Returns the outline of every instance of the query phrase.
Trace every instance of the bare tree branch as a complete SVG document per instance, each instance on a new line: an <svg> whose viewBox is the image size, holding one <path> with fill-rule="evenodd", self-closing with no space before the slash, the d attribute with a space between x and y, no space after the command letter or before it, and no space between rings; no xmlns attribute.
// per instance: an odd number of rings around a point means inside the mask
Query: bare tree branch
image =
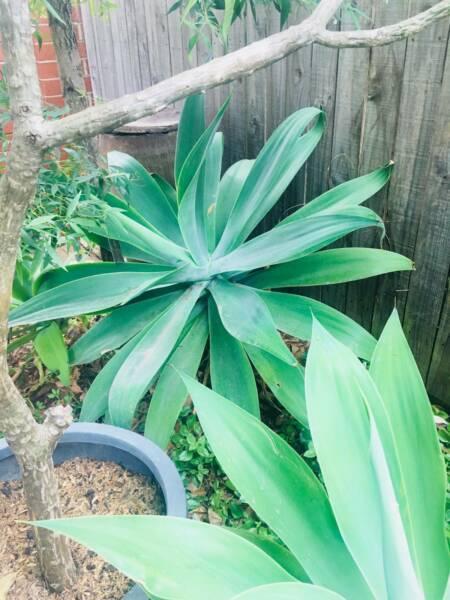
<svg viewBox="0 0 450 600"><path fill-rule="evenodd" d="M443 0L431 8L412 17L392 25L382 27L370 30L344 31L333 31L325 30L319 33L315 41L322 45L341 48L368 47L372 47L390 44L418 33L430 25L439 20L450 16L450 0Z"/></svg>
<svg viewBox="0 0 450 600"><path fill-rule="evenodd" d="M133 120L158 112L174 102L187 96L230 82L276 62L304 46L314 43L335 47L364 47L388 44L417 33L432 23L450 14L450 0L443 0L428 10L394 25L372 30L337 32L326 30L326 25L342 4L342 0L322 0L311 16L298 25L247 46L229 54L165 80L140 92L132 94L92 107L53 123L44 124L40 141L43 147L52 147L83 138L94 136L104 131L113 129Z"/></svg>
<svg viewBox="0 0 450 600"><path fill-rule="evenodd" d="M343 0L322 0L310 17L298 25L259 41L198 67L186 71L143 90L84 110L76 114L68 116L56 122L48 123L44 125L40 142L45 147L52 147L73 141L81 138L90 137L137 119L158 112L177 100L198 92L232 81L274 63L302 47L313 42L318 33L323 30L341 5Z"/></svg>

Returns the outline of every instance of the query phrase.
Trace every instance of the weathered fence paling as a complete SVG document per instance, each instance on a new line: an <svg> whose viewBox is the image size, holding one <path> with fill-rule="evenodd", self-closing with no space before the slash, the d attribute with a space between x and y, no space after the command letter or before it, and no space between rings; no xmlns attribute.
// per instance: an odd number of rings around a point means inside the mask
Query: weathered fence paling
<svg viewBox="0 0 450 600"><path fill-rule="evenodd" d="M343 310L378 336L395 302L399 310L408 338L432 396L450 406L450 298L448 288L450 261L450 201L448 181L450 138L450 61L448 57L449 23L443 20L412 38L385 47L366 49L335 49L316 46L305 48L285 60L232 85L213 90L208 95L211 113L232 89L233 97L223 125L226 136L225 160L229 162L255 156L273 129L289 114L300 107L313 104L325 106L328 118L327 133L303 172L291 186L283 202L267 218L267 222L277 220L296 205L301 204L333 185L369 171L393 158L397 164L390 185L369 203L385 218L387 234L383 246L415 259L416 270L312 291L313 295ZM199 46L187 59L188 29L180 26L178 14L167 15L169 1L161 0L120 1L107 20L93 17L84 9L84 20L94 91L97 97L107 99L138 90L208 59L208 49ZM380 26L395 22L429 8L427 0L395 3L361 1L357 5L368 17L365 27ZM249 15L246 25L237 23L231 34L230 49L235 49L278 30L279 14L261 9L257 25ZM380 246L379 233L364 230L351 237L347 244ZM353 24L347 14L334 28L351 29ZM217 42L213 42L214 52L221 52Z"/></svg>

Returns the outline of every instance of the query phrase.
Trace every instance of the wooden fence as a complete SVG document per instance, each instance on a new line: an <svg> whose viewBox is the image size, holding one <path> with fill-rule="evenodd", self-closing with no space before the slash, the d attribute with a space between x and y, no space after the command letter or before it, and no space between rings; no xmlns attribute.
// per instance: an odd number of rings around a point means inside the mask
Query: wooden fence
<svg viewBox="0 0 450 600"><path fill-rule="evenodd" d="M316 46L306 48L277 64L233 84L212 91L207 95L211 112L232 91L232 102L222 125L226 138L225 159L227 163L246 157L254 157L274 128L290 113L302 106L322 105L327 113L327 132L308 164L267 222L277 220L295 205L302 204L332 186L394 160L397 165L389 185L368 204L385 218L387 233L383 246L415 259L415 272L388 275L346 285L325 287L313 291L314 296L342 310L378 335L394 305L398 308L408 338L432 396L450 406L450 298L448 284L450 260L450 207L449 186L450 94L449 21L439 23L407 41L376 49L332 49ZM222 52L218 42L212 42L212 52L204 45L187 58L189 30L180 25L178 14L167 15L168 2L164 0L120 0L108 18L92 17L84 10L84 21L95 96L107 99L148 86ZM414 0L395 2L360 0L357 5L368 17L363 27L379 26L400 20L429 7L430 0ZM256 25L250 17L232 30L230 50L278 30L278 15L269 9L261 8ZM370 230L353 235L345 244L379 246L380 234ZM355 27L346 14L333 27L345 29Z"/></svg>

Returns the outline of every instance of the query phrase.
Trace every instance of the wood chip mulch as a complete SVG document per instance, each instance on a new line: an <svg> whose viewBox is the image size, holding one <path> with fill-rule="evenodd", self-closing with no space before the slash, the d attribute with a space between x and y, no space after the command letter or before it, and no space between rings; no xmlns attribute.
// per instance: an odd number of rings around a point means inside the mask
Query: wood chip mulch
<svg viewBox="0 0 450 600"><path fill-rule="evenodd" d="M11 573L15 573L15 580L7 595L7 600L121 600L131 584L128 579L87 549L71 542L78 571L77 581L73 588L58 595L49 592L39 578L33 532L32 528L16 523L16 520L27 520L27 514L20 481L0 482L0 578ZM86 459L75 459L66 462L57 468L64 516L119 514L164 514L164 504L159 487L144 476L132 474L117 464Z"/></svg>

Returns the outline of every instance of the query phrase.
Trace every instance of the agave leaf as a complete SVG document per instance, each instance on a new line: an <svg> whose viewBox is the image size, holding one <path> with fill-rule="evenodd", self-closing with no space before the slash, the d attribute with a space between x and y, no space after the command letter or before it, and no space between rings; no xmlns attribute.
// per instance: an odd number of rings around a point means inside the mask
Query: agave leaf
<svg viewBox="0 0 450 600"><path fill-rule="evenodd" d="M269 265L286 262L320 249L347 234L362 228L373 226L382 227L384 232L384 226L378 215L369 209L358 207L353 209L348 209L344 212L312 217L282 225L254 238L227 255L216 259L212 265L213 273L238 272L248 271Z"/></svg>
<svg viewBox="0 0 450 600"><path fill-rule="evenodd" d="M231 528L234 534L241 536L264 551L297 580L309 583L310 581L306 573L301 565L287 548L281 544L267 537L263 537L250 530L242 528Z"/></svg>
<svg viewBox="0 0 450 600"><path fill-rule="evenodd" d="M366 175L356 178L332 188L308 203L283 220L282 223L291 222L298 219L329 212L334 212L339 209L349 208L361 204L380 190L388 181L391 175L393 168L393 162Z"/></svg>
<svg viewBox="0 0 450 600"><path fill-rule="evenodd" d="M177 182L180 176L181 170L192 149L203 133L205 129L204 102L205 94L198 94L189 97L185 100L179 123L175 160L175 181Z"/></svg>
<svg viewBox="0 0 450 600"><path fill-rule="evenodd" d="M255 586L273 582L293 581L292 577L264 552L243 538L234 534L230 530L191 520L163 516L128 516L115 516L86 517L37 522L33 524L70 537L92 549L129 577L141 585L148 595L174 600L195 600L210 598L216 600L227 600L240 592Z"/></svg>
<svg viewBox="0 0 450 600"><path fill-rule="evenodd" d="M308 427L308 422L306 410L306 405L304 385L304 369L300 364L293 368L274 356L254 346L244 345L245 349L255 368L282 406L296 419L305 427Z"/></svg>
<svg viewBox="0 0 450 600"><path fill-rule="evenodd" d="M36 281L33 287L33 295L72 281L95 275L100 275L110 273L114 273L120 278L122 273L127 272L144 272L157 276L165 275L173 270L170 266L152 265L137 263L94 262L69 265L63 268L52 269L43 273Z"/></svg>
<svg viewBox="0 0 450 600"><path fill-rule="evenodd" d="M133 349L118 370L110 389L108 406L112 425L130 428L137 405L150 386L154 378L172 351L198 299L204 288L204 284L194 284L177 301L157 318L147 330L145 335Z"/></svg>
<svg viewBox="0 0 450 600"><path fill-rule="evenodd" d="M156 182L159 186L161 190L165 195L170 204L171 204L172 208L177 215L178 211L178 204L176 191L170 183L165 179L161 176L153 172L152 176Z"/></svg>
<svg viewBox="0 0 450 600"><path fill-rule="evenodd" d="M449 568L449 558L444 529L446 480L444 463L437 436L430 404L421 376L401 327L397 312L394 310L381 335L372 358L370 373L382 397L383 406L371 406L377 428L384 447L412 557L417 572L422 583L426 598L441 598L446 586Z"/></svg>
<svg viewBox="0 0 450 600"><path fill-rule="evenodd" d="M144 435L164 449L168 445L180 412L187 398L186 389L175 369L179 369L195 378L205 347L208 336L208 322L205 310L194 320L184 338L177 345L175 350L163 368L152 396L146 419Z"/></svg>
<svg viewBox="0 0 450 600"><path fill-rule="evenodd" d="M325 120L319 108L305 108L296 112L285 120L273 133L259 154L244 184L231 212L222 237L216 251L216 256L222 256L238 246L245 240L278 200L305 161L314 149L323 133ZM307 134L301 135L309 123L319 116L315 125Z"/></svg>
<svg viewBox="0 0 450 600"><path fill-rule="evenodd" d="M326 492L310 468L286 442L249 413L189 377L182 376L193 401L203 429L210 445L221 466L245 501L249 503L258 515L282 540L300 563L313 583L325 586L340 593L348 600L367 600L372 597L340 535Z"/></svg>
<svg viewBox="0 0 450 600"><path fill-rule="evenodd" d="M70 349L70 364L85 364L97 359L104 353L115 349L121 346L138 333L150 322L181 296L182 290L159 295L137 302L115 309L111 314L95 324L82 336L76 342Z"/></svg>
<svg viewBox="0 0 450 600"><path fill-rule="evenodd" d="M222 165L223 151L224 144L223 133L220 132L215 134L213 141L207 153L201 176L202 180L203 206L205 216L207 247L209 253L213 251L215 247L215 238L216 240L215 228L216 220L215 215L218 199Z"/></svg>
<svg viewBox="0 0 450 600"><path fill-rule="evenodd" d="M146 334L152 323L151 322L127 342L107 363L98 374L90 386L82 404L79 421L95 422L106 414L108 410L109 394L111 386L118 371L130 354Z"/></svg>
<svg viewBox="0 0 450 600"><path fill-rule="evenodd" d="M163 279L165 275L160 273L132 272L122 272L120 278L114 273L95 275L72 281L38 294L11 312L9 322L9 326L38 323L44 321L91 313L107 309L125 303L141 293L159 280Z"/></svg>
<svg viewBox="0 0 450 600"><path fill-rule="evenodd" d="M215 242L218 243L222 235L229 218L230 213L239 195L253 165L255 160L241 160L232 165L225 173L220 182L218 194L217 204L215 212Z"/></svg>
<svg viewBox="0 0 450 600"><path fill-rule="evenodd" d="M380 499L383 531L385 574L389 598L410 598L416 600L425 600L425 596L419 583L414 567L400 513L399 506L380 437L374 420L369 409L370 427L371 427L370 448L375 475L377 479Z"/></svg>
<svg viewBox="0 0 450 600"><path fill-rule="evenodd" d="M214 215L210 213L215 204L220 175L223 146L223 134L215 133L206 148L203 165L192 179L185 193L180 206L179 215L180 224L186 244L195 260L200 264L206 263L209 255L209 247L213 247L214 228Z"/></svg>
<svg viewBox="0 0 450 600"><path fill-rule="evenodd" d="M298 295L275 292L262 291L257 292L267 306L278 329L302 340L311 340L313 314L318 318L328 331L362 358L366 360L370 360L376 344L375 338L357 323L342 313L316 300Z"/></svg>
<svg viewBox="0 0 450 600"><path fill-rule="evenodd" d="M306 370L306 388L308 415L315 449L333 509L342 534L355 560L364 574L376 598L411 598L421 600L425 597L418 584L399 511L399 499L395 498L394 484L399 474L395 468L392 478L386 460L385 449L389 452L392 444L384 446L383 437L387 439L392 432L382 432L370 415L380 415L383 411L383 401L378 390L368 372L352 352L326 332L316 320ZM358 494L348 493L352 486L358 490ZM379 424L386 429L386 422L378 418ZM410 437L410 452L414 448ZM323 356L327 356L327 361L323 361Z"/></svg>
<svg viewBox="0 0 450 600"><path fill-rule="evenodd" d="M116 209L109 209L103 217L101 225L90 221L85 223L84 227L95 234L114 239L121 242L134 246L148 255L152 257L153 261L158 264L166 264L173 265L182 262L186 262L190 261L190 256L186 249L176 244L170 240L152 231L128 217L123 213Z"/></svg>
<svg viewBox="0 0 450 600"><path fill-rule="evenodd" d="M127 199L132 208L161 233L176 243L182 245L183 241L174 209L170 202L150 173L135 159L131 156L117 151L108 152L108 166L115 172L126 173L129 177Z"/></svg>
<svg viewBox="0 0 450 600"><path fill-rule="evenodd" d="M221 321L228 332L240 341L260 348L279 358L290 365L296 366L297 362L287 348L275 327L273 320L267 307L255 291L245 286L233 284L223 280L215 279L210 284L209 289L217 306Z"/></svg>
<svg viewBox="0 0 450 600"><path fill-rule="evenodd" d="M251 274L243 280L244 284L262 288L274 288L327 285L359 280L395 271L410 270L414 268L414 263L406 257L396 253L379 249L349 247L326 250L309 255L290 262L275 265Z"/></svg>
<svg viewBox="0 0 450 600"><path fill-rule="evenodd" d="M207 152L211 144L215 134L219 126L224 113L229 103L230 99L228 98L219 110L210 124L205 130L190 151L183 164L177 180L177 193L180 206L179 217L181 227L185 241L187 242L189 238L189 230L183 230L183 223L181 210L184 196L191 183L197 176L205 160ZM183 212L189 212L189 205L192 201L190 199Z"/></svg>
<svg viewBox="0 0 450 600"><path fill-rule="evenodd" d="M256 416L260 417L258 393L251 365L240 341L228 333L221 321L215 302L211 299L209 303L210 354L210 371L212 388L219 393Z"/></svg>
<svg viewBox="0 0 450 600"><path fill-rule="evenodd" d="M234 596L231 600L323 600L346 600L341 595L322 587L300 582L290 583L282 583L268 584L256 587Z"/></svg>
<svg viewBox="0 0 450 600"><path fill-rule="evenodd" d="M39 331L34 339L34 347L42 363L52 372L57 372L62 383L66 386L70 386L70 369L68 359L68 352L61 329L56 322L52 322L50 325Z"/></svg>

